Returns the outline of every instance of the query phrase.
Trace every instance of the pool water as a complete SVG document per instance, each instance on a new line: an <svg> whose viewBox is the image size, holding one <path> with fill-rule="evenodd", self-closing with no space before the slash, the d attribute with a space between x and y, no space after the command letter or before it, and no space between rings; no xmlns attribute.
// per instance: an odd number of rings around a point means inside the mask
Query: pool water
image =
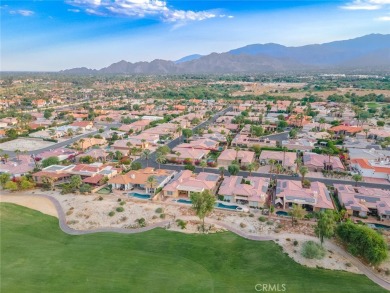
<svg viewBox="0 0 390 293"><path fill-rule="evenodd" d="M233 210L242 210L242 208L236 205L227 205L220 203L216 203L215 206L217 208ZM175 202L179 203L188 204L192 204L191 200L181 199L180 199Z"/></svg>
<svg viewBox="0 0 390 293"><path fill-rule="evenodd" d="M284 211L278 211L277 210L276 215L280 216L284 216L285 217L289 216L288 212Z"/></svg>
<svg viewBox="0 0 390 293"><path fill-rule="evenodd" d="M226 205L221 203L217 203L215 206L215 207L224 209L235 210L242 210L242 208L238 206L234 205Z"/></svg>
<svg viewBox="0 0 390 293"><path fill-rule="evenodd" d="M379 229L390 230L390 226L376 223L365 223L370 227L375 229Z"/></svg>
<svg viewBox="0 0 390 293"><path fill-rule="evenodd" d="M181 199L180 199L176 201L179 203L190 204L192 204L191 200Z"/></svg>
<svg viewBox="0 0 390 293"><path fill-rule="evenodd" d="M142 199L149 199L152 197L148 194L143 194L137 193L133 192L135 193L129 193L130 196Z"/></svg>

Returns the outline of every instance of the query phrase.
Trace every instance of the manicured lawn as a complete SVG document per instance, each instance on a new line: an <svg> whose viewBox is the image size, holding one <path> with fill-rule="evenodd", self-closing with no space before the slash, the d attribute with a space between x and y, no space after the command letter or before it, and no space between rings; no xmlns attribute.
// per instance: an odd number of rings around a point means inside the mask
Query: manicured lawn
<svg viewBox="0 0 390 293"><path fill-rule="evenodd" d="M379 104L374 102L368 102L367 105L368 108L375 108L379 107Z"/></svg>
<svg viewBox="0 0 390 293"><path fill-rule="evenodd" d="M348 273L306 268L297 264L282 252L278 246L270 242L258 242L246 240L231 233L223 233L211 235L189 235L165 231L160 229L140 234L131 235L104 233L80 236L70 236L59 230L57 219L23 207L1 203L0 207L1 227L1 292L168 292L255 292L254 287L257 283L286 284L287 292L386 292L365 277Z"/></svg>

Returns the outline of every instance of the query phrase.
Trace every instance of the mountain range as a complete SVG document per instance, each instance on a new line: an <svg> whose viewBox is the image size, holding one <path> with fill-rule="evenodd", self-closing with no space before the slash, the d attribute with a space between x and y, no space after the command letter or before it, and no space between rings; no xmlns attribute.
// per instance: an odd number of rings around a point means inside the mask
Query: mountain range
<svg viewBox="0 0 390 293"><path fill-rule="evenodd" d="M290 71L302 71L334 69L351 70L377 70L390 71L390 34L371 34L353 39L320 44L315 44L296 47L289 47L274 43L249 45L222 53L212 53L208 55L193 54L174 61L157 59L150 62L139 62L133 63L122 60L100 70L90 69L83 67L64 70L60 73L83 74L177 74L194 73L198 74L231 73L256 73Z"/></svg>

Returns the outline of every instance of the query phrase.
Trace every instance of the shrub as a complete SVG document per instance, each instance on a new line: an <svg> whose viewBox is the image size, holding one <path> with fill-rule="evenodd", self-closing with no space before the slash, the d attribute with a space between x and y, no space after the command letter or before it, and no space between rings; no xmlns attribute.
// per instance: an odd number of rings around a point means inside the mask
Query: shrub
<svg viewBox="0 0 390 293"><path fill-rule="evenodd" d="M118 198L117 201L120 202L123 200L120 198Z"/></svg>
<svg viewBox="0 0 390 293"><path fill-rule="evenodd" d="M146 225L146 220L143 218L138 218L140 219L136 219L136 223L141 227L145 227Z"/></svg>
<svg viewBox="0 0 390 293"><path fill-rule="evenodd" d="M257 219L261 222L266 222L267 219L265 218L267 217L261 216Z"/></svg>
<svg viewBox="0 0 390 293"><path fill-rule="evenodd" d="M351 267L352 265L352 264L348 262L345 264L347 267Z"/></svg>
<svg viewBox="0 0 390 293"><path fill-rule="evenodd" d="M298 241L296 240L294 240L293 244L294 246L298 246Z"/></svg>
<svg viewBox="0 0 390 293"><path fill-rule="evenodd" d="M123 212L124 210L124 208L122 207L117 207L116 210L118 212Z"/></svg>
<svg viewBox="0 0 390 293"><path fill-rule="evenodd" d="M166 215L163 213L161 213L160 216L161 219L165 219Z"/></svg>
<svg viewBox="0 0 390 293"><path fill-rule="evenodd" d="M160 207L156 209L155 212L161 214L163 211L164 210Z"/></svg>
<svg viewBox="0 0 390 293"><path fill-rule="evenodd" d="M310 188L311 184L310 180L306 179L304 179L302 183L302 186L305 188Z"/></svg>
<svg viewBox="0 0 390 293"><path fill-rule="evenodd" d="M98 200L101 201L103 200L103 197L101 196L99 196Z"/></svg>
<svg viewBox="0 0 390 293"><path fill-rule="evenodd" d="M182 229L186 229L187 222L184 221L180 219L177 219L176 222L178 226Z"/></svg>
<svg viewBox="0 0 390 293"><path fill-rule="evenodd" d="M120 218L120 221L124 222L125 221L128 219L126 216L124 216Z"/></svg>
<svg viewBox="0 0 390 293"><path fill-rule="evenodd" d="M255 214L251 213L250 212L249 217L254 217L254 215Z"/></svg>
<svg viewBox="0 0 390 293"><path fill-rule="evenodd" d="M303 257L310 259L322 259L325 255L325 251L323 247L319 244L313 241L308 241L303 244L301 253Z"/></svg>
<svg viewBox="0 0 390 293"><path fill-rule="evenodd" d="M126 202L125 201L121 201L120 204L122 206L126 204Z"/></svg>
<svg viewBox="0 0 390 293"><path fill-rule="evenodd" d="M245 228L247 225L246 224L241 222L240 225L241 228Z"/></svg>
<svg viewBox="0 0 390 293"><path fill-rule="evenodd" d="M275 223L272 221L267 221L266 224L269 225L273 225Z"/></svg>
<svg viewBox="0 0 390 293"><path fill-rule="evenodd" d="M113 211L109 212L108 216L109 215L111 217L115 215L115 213L116 212Z"/></svg>
<svg viewBox="0 0 390 293"><path fill-rule="evenodd" d="M388 250L387 246L386 241L383 236L367 226L359 225L355 224L351 222L340 223L336 229L336 233L340 238L347 246L348 250L354 255L360 256L364 258L369 262L376 265L380 263L387 258Z"/></svg>

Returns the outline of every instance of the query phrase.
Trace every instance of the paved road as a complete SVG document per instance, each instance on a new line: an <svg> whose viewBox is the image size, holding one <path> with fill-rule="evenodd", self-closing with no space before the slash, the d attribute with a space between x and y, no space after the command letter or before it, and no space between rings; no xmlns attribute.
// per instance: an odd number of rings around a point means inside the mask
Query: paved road
<svg viewBox="0 0 390 293"><path fill-rule="evenodd" d="M126 234L132 234L145 232L158 227L163 228L168 228L172 222L168 220L153 224L147 227L130 229L120 228L102 228L90 230L76 230L69 227L66 222L66 217L61 205L57 199L51 196L40 194L35 194L30 197L43 197L49 199L54 205L58 213L59 225L60 229L64 232L71 235L81 235L106 232L112 232ZM217 225L226 229L244 238L255 241L269 241L284 238L290 238L301 240L306 240L311 237L313 241L318 241L318 238L299 234L290 234L286 233L274 235L260 235L250 234L234 227L227 223L219 221L214 219L206 218L205 223ZM372 270L366 266L359 260L331 241L326 241L327 247L336 252L347 259L355 266L359 269L359 271L365 275L374 282L385 289L390 291L390 283L383 279ZM200 220L194 216L185 216L180 218L185 221L192 220Z"/></svg>
<svg viewBox="0 0 390 293"><path fill-rule="evenodd" d="M72 138L68 140L62 142L56 143L50 146L32 151L28 151L27 154L32 154L36 155L41 153L45 151L50 151L50 150L66 146L72 144L76 141L82 138L89 137L87 136L98 134L100 130L98 130L84 134L79 135ZM112 127L118 127L122 124L110 124L106 125L100 125L104 127L105 131L107 131ZM7 151L3 150L2 153L4 154L8 154L11 158L16 156L14 151Z"/></svg>

